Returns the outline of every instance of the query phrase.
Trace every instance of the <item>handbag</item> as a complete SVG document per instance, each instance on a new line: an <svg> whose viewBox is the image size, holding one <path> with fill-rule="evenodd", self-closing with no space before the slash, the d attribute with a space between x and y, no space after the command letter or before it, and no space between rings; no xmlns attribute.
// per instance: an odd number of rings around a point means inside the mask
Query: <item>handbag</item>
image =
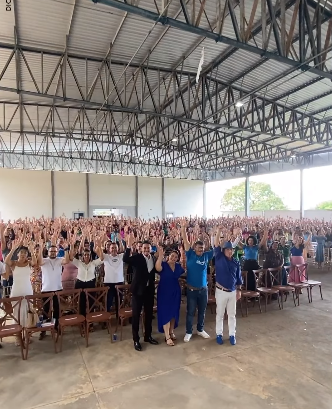
<svg viewBox="0 0 332 409"><path fill-rule="evenodd" d="M34 328L36 327L39 320L39 317L37 313L34 309L30 308L29 308L28 312L27 321L26 327L29 328Z"/></svg>

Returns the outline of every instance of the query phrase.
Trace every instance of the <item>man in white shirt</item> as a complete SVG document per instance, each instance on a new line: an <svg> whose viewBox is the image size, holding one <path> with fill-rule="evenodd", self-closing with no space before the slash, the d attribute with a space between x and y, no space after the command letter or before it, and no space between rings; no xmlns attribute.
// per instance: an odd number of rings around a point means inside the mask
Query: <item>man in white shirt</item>
<svg viewBox="0 0 332 409"><path fill-rule="evenodd" d="M40 246L39 263L41 267L42 275L42 293L51 292L56 292L62 290L62 269L63 265L69 263L69 256L68 251L65 251L65 257L57 257L57 248L54 244L49 247L48 253L49 257L47 258L42 258L42 252L43 246ZM55 329L57 329L60 312L57 295L53 295L53 317L55 320ZM47 302L44 307L45 318L47 320L50 306ZM40 335L40 341L45 337L46 333L44 330Z"/></svg>
<svg viewBox="0 0 332 409"><path fill-rule="evenodd" d="M118 285L124 284L124 274L123 253L118 254L119 249L117 243L112 243L109 248L109 253L104 255L104 285L109 287L107 299L107 311L111 311L114 297L115 299L116 313L118 317L118 301L117 292L115 286Z"/></svg>

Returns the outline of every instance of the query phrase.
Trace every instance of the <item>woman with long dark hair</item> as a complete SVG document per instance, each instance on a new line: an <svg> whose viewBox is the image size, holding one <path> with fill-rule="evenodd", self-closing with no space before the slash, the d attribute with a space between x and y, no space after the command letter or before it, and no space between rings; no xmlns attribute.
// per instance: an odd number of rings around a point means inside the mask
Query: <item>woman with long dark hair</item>
<svg viewBox="0 0 332 409"><path fill-rule="evenodd" d="M258 262L258 257L259 249L264 246L267 247L268 232L266 229L262 238L259 244L255 236L249 236L246 241L245 245L242 243L238 243L238 247L243 248L244 252L244 260L243 271L247 271L247 289L250 291L256 291L256 277L252 270L258 270L261 268Z"/></svg>
<svg viewBox="0 0 332 409"><path fill-rule="evenodd" d="M156 270L160 275L160 280L157 291L157 302L158 324L158 329L160 333L164 332L165 336L165 340L168 346L174 346L174 340L176 340L174 329L178 327L181 298L181 290L179 280L184 271L180 264L178 263L179 255L177 251L173 250L169 253L166 261L163 261L164 257L164 251L162 247L158 247L158 258L155 265Z"/></svg>

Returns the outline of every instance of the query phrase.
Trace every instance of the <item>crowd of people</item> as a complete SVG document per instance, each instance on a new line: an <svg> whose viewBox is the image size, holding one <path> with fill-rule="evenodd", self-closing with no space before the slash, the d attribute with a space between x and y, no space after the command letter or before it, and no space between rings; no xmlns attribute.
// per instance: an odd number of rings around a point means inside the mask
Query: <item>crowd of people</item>
<svg viewBox="0 0 332 409"><path fill-rule="evenodd" d="M322 268L325 247L332 248L332 224L323 220L300 220L277 218L267 220L257 217L228 217L209 219L192 217L163 220L156 218L148 221L137 218L111 217L71 220L64 217L53 219L43 217L39 219L21 219L0 224L0 237L1 241L0 266L2 297L26 296L41 292L57 292L63 289L84 289L102 285L108 287L107 310L118 309L116 286L125 283L131 284L132 302L132 331L134 347L138 352L142 350L139 334L140 313L144 307L144 341L154 345L159 343L152 336L153 307L155 300L155 281L158 274L157 305L158 331L164 334L167 345L174 346L176 338L174 330L178 327L181 299L180 276L185 277L187 302L186 327L184 342L189 342L193 333L194 318L197 309L197 334L204 338L211 338L203 328L208 297L208 276L213 265L216 303L216 339L218 344L223 344L223 318L226 307L228 314L229 338L231 345L236 345L236 303L241 297L242 280L241 269L247 271L246 289L254 291L256 287L255 270L259 269L259 252L265 253L263 268L282 268L282 284L301 281L302 277L297 275L295 266L305 263L306 258L312 256L312 242L317 244L315 255L318 266ZM53 314L56 330L59 317L59 306L55 295L53 302ZM23 303L20 312L20 321L23 328L26 323L28 306ZM81 296L79 308L81 314L86 315L86 300ZM289 276L283 266L290 266ZM40 332L40 341L45 337L45 332Z"/></svg>

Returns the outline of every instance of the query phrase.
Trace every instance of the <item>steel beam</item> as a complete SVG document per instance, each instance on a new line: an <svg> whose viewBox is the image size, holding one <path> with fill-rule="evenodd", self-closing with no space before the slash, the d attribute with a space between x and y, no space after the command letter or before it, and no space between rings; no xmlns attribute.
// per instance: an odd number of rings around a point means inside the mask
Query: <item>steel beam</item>
<svg viewBox="0 0 332 409"><path fill-rule="evenodd" d="M148 19L156 23L173 27L183 31L187 32L218 42L223 43L236 48L279 62L302 71L310 71L315 74L332 80L332 73L316 68L314 68L304 61L297 61L279 54L256 47L247 43L242 42L199 27L167 16L163 16L149 10L141 8L119 0L92 0L93 3L98 3L110 6L117 9Z"/></svg>

